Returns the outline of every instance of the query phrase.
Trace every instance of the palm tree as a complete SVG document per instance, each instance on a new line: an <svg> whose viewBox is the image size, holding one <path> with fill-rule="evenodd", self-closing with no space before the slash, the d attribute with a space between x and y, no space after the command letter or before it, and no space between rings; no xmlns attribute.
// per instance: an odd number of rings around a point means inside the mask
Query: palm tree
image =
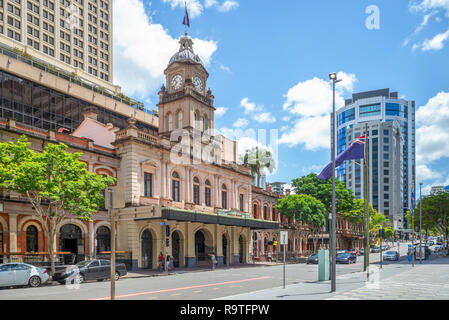
<svg viewBox="0 0 449 320"><path fill-rule="evenodd" d="M269 173L272 173L275 167L275 163L272 157L271 152L265 149L256 146L251 149L246 150L244 155L242 156L241 160L245 166L249 166L251 170L251 174L254 178L257 174L257 187L260 187L260 177L264 170L268 170Z"/></svg>

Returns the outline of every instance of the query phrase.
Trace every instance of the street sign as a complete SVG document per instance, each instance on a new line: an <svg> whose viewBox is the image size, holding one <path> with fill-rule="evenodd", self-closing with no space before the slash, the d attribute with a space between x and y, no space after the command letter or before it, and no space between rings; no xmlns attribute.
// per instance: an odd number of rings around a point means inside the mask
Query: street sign
<svg viewBox="0 0 449 320"><path fill-rule="evenodd" d="M160 223L161 226L165 226L166 224L166 222L160 222Z"/></svg>
<svg viewBox="0 0 449 320"><path fill-rule="evenodd" d="M287 245L288 243L288 231L280 231L280 244L283 245Z"/></svg>

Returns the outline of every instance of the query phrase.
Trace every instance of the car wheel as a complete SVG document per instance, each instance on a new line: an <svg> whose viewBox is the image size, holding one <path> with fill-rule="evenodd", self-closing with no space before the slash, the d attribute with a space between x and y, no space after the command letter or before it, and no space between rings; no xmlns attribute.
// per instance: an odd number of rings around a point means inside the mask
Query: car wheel
<svg viewBox="0 0 449 320"><path fill-rule="evenodd" d="M41 280L39 276L32 276L29 280L29 286L32 287L39 287L41 283Z"/></svg>
<svg viewBox="0 0 449 320"><path fill-rule="evenodd" d="M116 272L115 275L115 281L118 281L120 277L120 273L118 272Z"/></svg>
<svg viewBox="0 0 449 320"><path fill-rule="evenodd" d="M77 283L79 284L84 282L85 280L85 278L83 274L77 274L73 280L71 282L72 284Z"/></svg>

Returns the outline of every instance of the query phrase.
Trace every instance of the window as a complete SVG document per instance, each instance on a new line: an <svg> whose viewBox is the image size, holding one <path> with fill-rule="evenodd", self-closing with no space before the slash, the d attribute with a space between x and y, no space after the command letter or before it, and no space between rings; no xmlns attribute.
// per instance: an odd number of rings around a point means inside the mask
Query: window
<svg viewBox="0 0 449 320"><path fill-rule="evenodd" d="M170 112L167 116L167 127L168 131L172 131L173 126L172 117L171 113Z"/></svg>
<svg viewBox="0 0 449 320"><path fill-rule="evenodd" d="M182 111L178 111L176 117L177 124L177 128L180 129L182 128Z"/></svg>
<svg viewBox="0 0 449 320"><path fill-rule="evenodd" d="M268 213L267 215L268 207L266 206L264 206L264 220L268 220Z"/></svg>
<svg viewBox="0 0 449 320"><path fill-rule="evenodd" d="M222 187L222 207L223 209L227 209L227 189L225 184L223 184Z"/></svg>
<svg viewBox="0 0 449 320"><path fill-rule="evenodd" d="M254 204L253 207L253 218L257 218L257 204Z"/></svg>
<svg viewBox="0 0 449 320"><path fill-rule="evenodd" d="M380 115L380 104L375 104L377 105L370 105L360 106L359 110L360 112L360 117L367 117Z"/></svg>
<svg viewBox="0 0 449 320"><path fill-rule="evenodd" d="M97 245L96 250L97 253L100 253L104 251L109 251L111 250L110 241L111 237L110 234L110 230L107 226L102 226L97 229L96 234Z"/></svg>
<svg viewBox="0 0 449 320"><path fill-rule="evenodd" d="M240 204L239 208L242 213L244 210L244 195L242 194L239 195L239 201L240 199L239 204Z"/></svg>
<svg viewBox="0 0 449 320"><path fill-rule="evenodd" d="M151 173L144 173L144 196L147 197L153 197L152 190L152 179L153 177Z"/></svg>
<svg viewBox="0 0 449 320"><path fill-rule="evenodd" d="M203 131L206 131L208 128L208 124L207 117L208 116L204 115L203 120Z"/></svg>
<svg viewBox="0 0 449 320"><path fill-rule="evenodd" d="M200 205L200 182L198 178L196 177L194 177L193 194L194 202L196 205Z"/></svg>
<svg viewBox="0 0 449 320"><path fill-rule="evenodd" d="M180 202L180 178L177 172L173 172L172 177L172 197L173 201L178 202Z"/></svg>
<svg viewBox="0 0 449 320"><path fill-rule="evenodd" d="M211 205L211 187L210 189L211 184L210 184L209 180L206 180L205 185L206 185L205 190L205 202L206 206L210 207Z"/></svg>
<svg viewBox="0 0 449 320"><path fill-rule="evenodd" d="M30 225L26 230L26 238L27 252L38 252L38 231L36 227L32 225Z"/></svg>
<svg viewBox="0 0 449 320"><path fill-rule="evenodd" d="M276 212L275 208L272 208L272 221L276 221Z"/></svg>

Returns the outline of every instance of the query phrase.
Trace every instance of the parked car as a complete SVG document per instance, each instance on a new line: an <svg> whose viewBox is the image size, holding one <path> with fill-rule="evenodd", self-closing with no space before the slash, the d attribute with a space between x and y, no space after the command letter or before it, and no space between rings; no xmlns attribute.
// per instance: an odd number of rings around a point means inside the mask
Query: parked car
<svg viewBox="0 0 449 320"><path fill-rule="evenodd" d="M4 264L0 264L0 287L19 286L23 286L28 285L31 287L39 287L42 283L46 283L49 279L49 276L46 269L39 268L29 264L23 263L8 263Z"/></svg>
<svg viewBox="0 0 449 320"><path fill-rule="evenodd" d="M88 280L93 280L102 281L110 278L110 270L111 268L109 260L103 260L93 259L95 260L82 261L75 265L71 266L68 266L64 269L56 272L52 279L64 285L67 281L81 283ZM116 267L115 280L119 280L119 278L127 274L126 265L123 263L116 263Z"/></svg>
<svg viewBox="0 0 449 320"><path fill-rule="evenodd" d="M307 264L311 263L314 264L318 264L318 254L313 254L309 256L307 260Z"/></svg>
<svg viewBox="0 0 449 320"><path fill-rule="evenodd" d="M336 254L338 255L339 254L348 253L348 250L337 250Z"/></svg>
<svg viewBox="0 0 449 320"><path fill-rule="evenodd" d="M429 247L434 245L435 243L435 242L431 240L427 242L427 244Z"/></svg>
<svg viewBox="0 0 449 320"><path fill-rule="evenodd" d="M380 247L376 246L371 249L371 253L379 253L380 251Z"/></svg>
<svg viewBox="0 0 449 320"><path fill-rule="evenodd" d="M394 261L398 261L399 259L399 253L396 251L387 251L383 256L383 260L388 261L386 260Z"/></svg>
<svg viewBox="0 0 449 320"><path fill-rule="evenodd" d="M356 248L353 248L349 250L349 253L353 253L357 255L357 256L361 255L360 250Z"/></svg>
<svg viewBox="0 0 449 320"><path fill-rule="evenodd" d="M387 245L381 245L381 250L384 251L388 250L389 248L389 246Z"/></svg>
<svg viewBox="0 0 449 320"><path fill-rule="evenodd" d="M356 263L357 259L357 258L356 254L351 253L347 252L348 253L343 253L336 256L336 263L345 263L349 264L352 263Z"/></svg>
<svg viewBox="0 0 449 320"><path fill-rule="evenodd" d="M361 247L360 251L360 255L364 255L364 251L365 252L363 247L362 249Z"/></svg>

